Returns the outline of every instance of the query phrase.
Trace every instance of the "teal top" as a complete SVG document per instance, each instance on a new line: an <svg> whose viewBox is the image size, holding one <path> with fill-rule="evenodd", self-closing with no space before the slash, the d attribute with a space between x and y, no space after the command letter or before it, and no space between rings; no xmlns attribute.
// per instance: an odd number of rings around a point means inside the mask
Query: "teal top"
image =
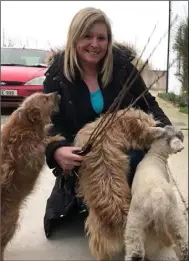
<svg viewBox="0 0 189 261"><path fill-rule="evenodd" d="M92 106L94 110L97 114L100 114L102 111L104 107L104 102L101 90L99 89L95 90L97 91L91 92L90 93L90 98Z"/></svg>

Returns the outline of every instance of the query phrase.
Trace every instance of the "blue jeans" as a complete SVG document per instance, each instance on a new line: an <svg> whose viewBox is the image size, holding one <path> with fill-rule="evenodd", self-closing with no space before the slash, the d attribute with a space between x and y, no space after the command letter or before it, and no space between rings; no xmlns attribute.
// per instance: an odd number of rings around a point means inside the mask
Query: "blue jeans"
<svg viewBox="0 0 189 261"><path fill-rule="evenodd" d="M128 183L131 188L132 184L134 176L137 166L141 160L142 160L146 153L144 150L130 150L128 153L128 154L130 158L130 171L127 178L128 179Z"/></svg>

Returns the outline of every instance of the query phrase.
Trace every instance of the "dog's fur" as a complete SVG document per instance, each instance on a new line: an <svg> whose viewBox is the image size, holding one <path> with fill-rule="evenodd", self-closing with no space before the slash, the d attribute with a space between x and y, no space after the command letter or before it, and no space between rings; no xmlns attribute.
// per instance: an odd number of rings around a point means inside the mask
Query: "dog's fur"
<svg viewBox="0 0 189 261"><path fill-rule="evenodd" d="M109 127L106 134L101 142L92 148L92 149L86 156L79 169L78 175L79 177L79 190L84 199L89 209L89 215L86 221L86 230L89 237L89 246L93 255L98 260L108 260L112 255L120 250L123 246L123 228L125 225L130 203L130 190L127 181L126 176L129 170L129 159L126 154L129 149L142 149L149 148L152 142L158 135L158 127L155 127L157 123L152 116L147 114L140 110L131 109L127 111L123 110L118 111L116 115L117 121ZM102 116L94 122L87 124L80 130L76 136L74 144L82 147L87 141L92 132L102 118ZM112 114L110 114L105 122L110 120ZM100 134L97 141L101 136Z"/></svg>
<svg viewBox="0 0 189 261"><path fill-rule="evenodd" d="M134 260L144 260L145 257L149 260L176 260L184 261L188 260L188 246L186 222L177 202L176 197L171 185L167 168L167 160L170 154L176 153L184 148L182 141L183 137L182 133L171 126L162 127L162 137L154 141L150 149L138 166L135 174L131 191L132 198L128 215L125 233L125 260L131 261ZM173 250L173 243L175 243L178 250L176 255Z"/></svg>
<svg viewBox="0 0 189 261"><path fill-rule="evenodd" d="M51 139L47 139L48 128L45 126L50 123L50 117L53 111L58 108L58 102L60 98L56 93L49 94L35 93L24 100L18 109L13 112L3 126L1 133L1 153L0 157L1 165L1 249L2 259L5 248L15 233L18 223L20 209L24 199L27 197L32 190L45 162L45 148L48 141L49 143Z"/></svg>

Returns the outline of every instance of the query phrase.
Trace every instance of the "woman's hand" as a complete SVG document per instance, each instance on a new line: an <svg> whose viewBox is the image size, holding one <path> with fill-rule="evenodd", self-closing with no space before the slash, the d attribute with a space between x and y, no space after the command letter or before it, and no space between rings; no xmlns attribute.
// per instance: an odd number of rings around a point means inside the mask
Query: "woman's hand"
<svg viewBox="0 0 189 261"><path fill-rule="evenodd" d="M80 166L81 163L84 157L73 153L75 151L81 151L82 148L78 147L61 147L55 150L54 157L57 162L62 169L65 170L70 170L74 168L76 166Z"/></svg>

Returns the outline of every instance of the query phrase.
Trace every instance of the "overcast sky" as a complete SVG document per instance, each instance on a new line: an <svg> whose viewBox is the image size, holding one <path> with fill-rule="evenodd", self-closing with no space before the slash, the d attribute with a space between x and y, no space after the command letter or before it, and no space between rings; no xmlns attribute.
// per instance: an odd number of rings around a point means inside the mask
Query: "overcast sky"
<svg viewBox="0 0 189 261"><path fill-rule="evenodd" d="M146 59L150 52L158 41L168 28L168 1L83 1L22 1L1 1L1 39L3 39L3 32L6 37L9 37L15 41L18 45L23 44L27 44L31 47L43 48L47 49L51 47L59 47L64 45L66 40L68 27L75 13L82 8L89 6L99 8L105 11L111 22L112 26L113 35L116 40L123 42L129 42L135 45L141 52L156 23L157 25L157 29L143 57ZM166 69L167 55L167 38L166 36L156 51L151 59L151 62L156 69ZM173 17L177 12L180 17L186 16L188 8L188 1L172 1L172 10Z"/></svg>

